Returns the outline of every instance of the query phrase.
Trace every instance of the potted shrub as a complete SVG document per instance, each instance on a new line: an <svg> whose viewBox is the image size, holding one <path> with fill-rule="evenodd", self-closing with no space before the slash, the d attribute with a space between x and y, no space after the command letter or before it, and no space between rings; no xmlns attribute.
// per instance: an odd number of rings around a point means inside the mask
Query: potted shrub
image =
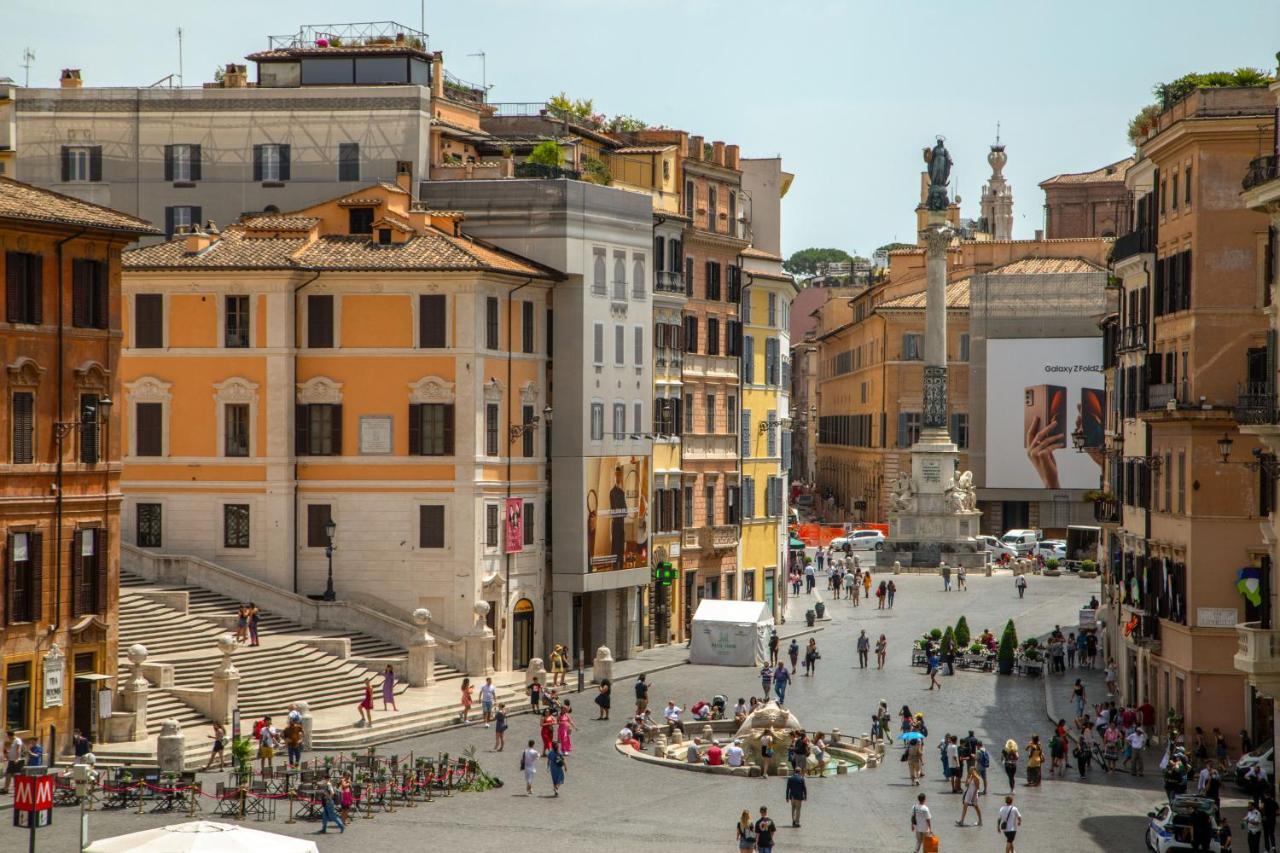
<svg viewBox="0 0 1280 853"><path fill-rule="evenodd" d="M1018 642L1016 631L1012 618L1007 623L1002 634L997 655L999 673L1006 675L1011 674L1014 666L1016 650Z"/></svg>
<svg viewBox="0 0 1280 853"><path fill-rule="evenodd" d="M1095 560L1086 559L1081 562L1081 568L1079 574L1080 577L1089 578L1097 577L1097 568Z"/></svg>
<svg viewBox="0 0 1280 853"><path fill-rule="evenodd" d="M954 629L954 637L957 648L962 648L967 647L970 643L971 636L966 617L962 615L959 619Z"/></svg>
<svg viewBox="0 0 1280 853"><path fill-rule="evenodd" d="M936 642L941 640L943 636L942 630L938 628L934 628L929 632L928 637Z"/></svg>
<svg viewBox="0 0 1280 853"><path fill-rule="evenodd" d="M1051 558L1046 561L1043 574L1047 576L1061 576L1060 561L1056 558Z"/></svg>

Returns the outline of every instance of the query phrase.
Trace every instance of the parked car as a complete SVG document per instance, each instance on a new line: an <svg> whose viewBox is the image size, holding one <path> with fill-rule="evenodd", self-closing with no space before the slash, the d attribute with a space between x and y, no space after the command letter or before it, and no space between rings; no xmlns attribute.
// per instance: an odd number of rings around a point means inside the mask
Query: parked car
<svg viewBox="0 0 1280 853"><path fill-rule="evenodd" d="M1209 850L1220 853L1222 849L1219 841L1220 825L1215 817L1216 807L1212 799L1193 796L1176 796L1171 804L1161 804L1147 813L1149 820L1145 841L1148 849L1160 853L1193 849L1192 840L1191 817L1197 811L1208 812L1213 829L1213 834Z"/></svg>
<svg viewBox="0 0 1280 853"><path fill-rule="evenodd" d="M1001 542L1015 551L1018 556L1028 556L1033 554L1040 539L1040 531L1031 529L1014 529L1006 532L1001 538Z"/></svg>
<svg viewBox="0 0 1280 853"><path fill-rule="evenodd" d="M1255 765L1260 764L1268 780L1274 779L1274 745L1263 745L1240 758L1235 765L1235 778L1238 783L1243 784L1245 774Z"/></svg>
<svg viewBox="0 0 1280 853"><path fill-rule="evenodd" d="M1064 540L1049 540L1045 539L1037 543L1037 552L1046 559L1056 559L1061 560L1065 559L1066 551L1066 544Z"/></svg>
<svg viewBox="0 0 1280 853"><path fill-rule="evenodd" d="M802 509L808 509L812 508L815 502L815 496L811 493L805 493L797 496L795 502L795 506Z"/></svg>
<svg viewBox="0 0 1280 853"><path fill-rule="evenodd" d="M993 561L997 561L1006 555L1011 558L1015 558L1017 555L1015 549L1005 545L998 538L988 535L980 535L973 538L982 550L990 554Z"/></svg>
<svg viewBox="0 0 1280 853"><path fill-rule="evenodd" d="M843 536L832 539L829 546L834 550L842 551L847 554L856 551L874 550L878 551L883 549L885 537L881 531L875 530L854 530Z"/></svg>

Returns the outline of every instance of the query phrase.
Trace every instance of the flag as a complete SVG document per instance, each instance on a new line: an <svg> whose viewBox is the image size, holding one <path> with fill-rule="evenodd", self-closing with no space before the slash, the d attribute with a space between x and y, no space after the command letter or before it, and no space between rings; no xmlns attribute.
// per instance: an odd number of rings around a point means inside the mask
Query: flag
<svg viewBox="0 0 1280 853"><path fill-rule="evenodd" d="M1237 590L1254 607L1261 605L1261 597L1260 592L1261 580L1260 569L1253 567L1246 567L1238 570Z"/></svg>

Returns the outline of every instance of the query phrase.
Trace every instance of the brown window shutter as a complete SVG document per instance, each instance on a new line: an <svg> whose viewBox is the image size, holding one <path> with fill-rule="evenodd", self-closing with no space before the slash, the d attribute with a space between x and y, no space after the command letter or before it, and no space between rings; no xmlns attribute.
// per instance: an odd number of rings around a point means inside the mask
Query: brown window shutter
<svg viewBox="0 0 1280 853"><path fill-rule="evenodd" d="M455 405L449 404L444 407L444 454L450 456L454 454L455 428Z"/></svg>
<svg viewBox="0 0 1280 853"><path fill-rule="evenodd" d="M139 294L134 297L135 311L135 348L164 348L163 326L163 296L159 294Z"/></svg>
<svg viewBox="0 0 1280 853"><path fill-rule="evenodd" d="M7 252L5 258L5 266L6 320L10 323L16 323L22 321L21 306L25 264L22 262L23 256L15 252Z"/></svg>
<svg viewBox="0 0 1280 853"><path fill-rule="evenodd" d="M91 300L89 276L90 271L88 262L81 260L74 260L72 264L72 323L74 327L84 328L90 326L90 317L89 308Z"/></svg>
<svg viewBox="0 0 1280 853"><path fill-rule="evenodd" d="M422 441L422 418L423 410L421 404L410 404L408 414L408 435L409 439L408 450L408 455L419 455L423 454Z"/></svg>
<svg viewBox="0 0 1280 853"><path fill-rule="evenodd" d="M338 456L343 455L343 444L342 440L343 430L343 408L341 404L336 404L331 406L331 415L332 419L331 426L332 446L331 455Z"/></svg>
<svg viewBox="0 0 1280 853"><path fill-rule="evenodd" d="M31 566L32 600L32 622L40 622L43 618L43 570L42 547L42 534L33 532L28 534L28 557Z"/></svg>
<svg viewBox="0 0 1280 853"><path fill-rule="evenodd" d="M163 456L163 443L162 438L163 418L162 403L139 403L135 406L136 428L136 456Z"/></svg>
<svg viewBox="0 0 1280 853"><path fill-rule="evenodd" d="M310 425L309 406L304 404L297 404L295 411L295 456L301 456L310 455Z"/></svg>
<svg viewBox="0 0 1280 853"><path fill-rule="evenodd" d="M444 507L437 505L429 505L420 507L420 527L419 548L444 548Z"/></svg>
<svg viewBox="0 0 1280 853"><path fill-rule="evenodd" d="M72 616L78 616L84 613L82 588L83 584L83 572L81 552L82 531L75 531L72 535L70 542L70 556L72 604Z"/></svg>
<svg viewBox="0 0 1280 853"><path fill-rule="evenodd" d="M333 320L334 316L333 296L317 294L308 296L307 316L308 326L307 344L308 348L332 348L334 344Z"/></svg>
<svg viewBox="0 0 1280 853"><path fill-rule="evenodd" d="M14 608L14 568L13 564L14 542L14 536L11 532L6 535L4 561L4 586L5 594L0 597L0 624L9 624L8 619Z"/></svg>
<svg viewBox="0 0 1280 853"><path fill-rule="evenodd" d="M425 294L420 296L419 313L419 346L423 348L444 348L446 344L446 299L445 295Z"/></svg>
<svg viewBox="0 0 1280 853"><path fill-rule="evenodd" d="M107 600L109 592L108 576L110 564L106 532L105 528L96 528L89 532L93 536L95 546L93 584L94 600L94 613L104 616L107 612Z"/></svg>
<svg viewBox="0 0 1280 853"><path fill-rule="evenodd" d="M110 329L110 283L109 266L102 262L93 262L92 271L96 287L92 292L96 303L93 307L94 315L93 327L101 329Z"/></svg>

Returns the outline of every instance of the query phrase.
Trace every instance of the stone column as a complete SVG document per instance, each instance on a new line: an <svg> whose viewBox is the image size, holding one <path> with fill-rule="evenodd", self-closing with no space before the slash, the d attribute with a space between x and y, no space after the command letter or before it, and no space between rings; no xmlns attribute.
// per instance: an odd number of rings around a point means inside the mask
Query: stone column
<svg viewBox="0 0 1280 853"><path fill-rule="evenodd" d="M926 328L924 346L924 393L921 443L950 444L947 420L948 387L947 378L947 310L946 306L947 268L946 250L954 236L953 230L946 224L945 211L929 211L924 237L926 244Z"/></svg>
<svg viewBox="0 0 1280 853"><path fill-rule="evenodd" d="M238 684L241 676L232 663L231 657L236 648L236 642L232 634L224 633L217 638L218 651L222 654L222 661L212 674L212 692L210 706L210 715L213 720L229 726L233 711L238 705Z"/></svg>
<svg viewBox="0 0 1280 853"><path fill-rule="evenodd" d="M127 656L132 668L132 673L122 692L122 704L125 711L130 712L132 719L129 723L131 740L141 740L147 737L147 713L149 684L142 673L142 666L148 656L148 650L142 644L135 644L128 649Z"/></svg>
<svg viewBox="0 0 1280 853"><path fill-rule="evenodd" d="M413 620L421 630L421 634L415 634L409 646L407 668L407 680L411 687L425 687L435 682L435 662L437 643L426 629L431 617L430 612L424 608L418 608L413 613Z"/></svg>
<svg viewBox="0 0 1280 853"><path fill-rule="evenodd" d="M493 659L494 632L486 626L485 619L490 607L486 601L477 601L472 608L477 618L472 630L463 636L465 670L469 676L482 677L494 674Z"/></svg>
<svg viewBox="0 0 1280 853"><path fill-rule="evenodd" d="M182 773L184 769L185 755L185 738L177 720L170 719L163 722L161 731L157 743L157 762L159 769L163 772Z"/></svg>

